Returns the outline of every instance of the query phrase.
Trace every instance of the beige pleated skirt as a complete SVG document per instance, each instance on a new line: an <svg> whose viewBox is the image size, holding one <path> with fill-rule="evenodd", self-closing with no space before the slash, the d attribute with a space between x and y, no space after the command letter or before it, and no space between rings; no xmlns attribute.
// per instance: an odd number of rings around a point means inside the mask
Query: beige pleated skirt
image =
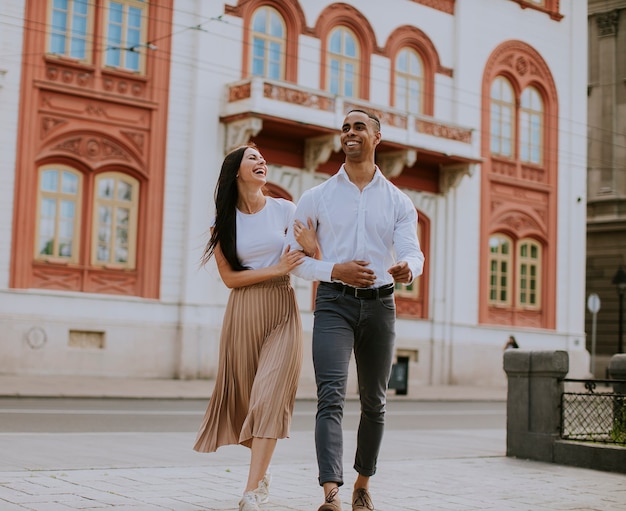
<svg viewBox="0 0 626 511"><path fill-rule="evenodd" d="M252 437L279 439L288 437L302 361L302 326L294 292L288 275L254 285L232 290L225 311L220 341L219 363L215 386L194 447L198 452L214 452L222 445L241 444L250 448Z"/></svg>

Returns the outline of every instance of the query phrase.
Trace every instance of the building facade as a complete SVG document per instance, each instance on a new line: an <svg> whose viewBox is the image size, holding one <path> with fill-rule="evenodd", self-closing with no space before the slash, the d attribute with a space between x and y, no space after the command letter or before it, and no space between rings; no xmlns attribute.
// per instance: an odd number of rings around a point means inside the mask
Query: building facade
<svg viewBox="0 0 626 511"><path fill-rule="evenodd" d="M21 41L21 52L6 63L0 98L4 147L11 157L0 163L2 225L0 259L0 372L196 378L214 376L222 313L228 294L213 264L198 268L212 213L215 182L226 150L252 139L270 163L268 193L297 201L303 191L327 178L342 165L338 128L350 108L371 109L382 121L382 139L376 160L383 173L409 195L419 215L419 235L426 258L425 273L410 286L397 286L397 353L410 360L410 378L421 384L505 384L501 348L512 333L524 349L567 349L574 375L583 375L589 368L584 329L585 275L585 236L578 227L586 218L586 111L583 81L586 58L587 5L579 0L420 0L364 1L357 4L312 0L241 0L198 2L187 0L54 0L38 2L11 0L0 7L10 29L1 33L3 48ZM314 284L294 278L308 344L311 332ZM305 357L303 378L312 378L311 357Z"/></svg>
<svg viewBox="0 0 626 511"><path fill-rule="evenodd" d="M618 290L613 282L620 267L626 267L626 87L624 81L626 74L626 0L589 0L589 18L588 137L587 257L587 295L596 294L601 302L596 318L596 338L594 344L593 333L593 314L588 310L586 314L586 331L592 333L587 339L587 348L593 355L594 374L599 378L606 378L608 362L612 355L619 352L620 314ZM626 320L622 309L622 329ZM622 332L622 349L625 341Z"/></svg>

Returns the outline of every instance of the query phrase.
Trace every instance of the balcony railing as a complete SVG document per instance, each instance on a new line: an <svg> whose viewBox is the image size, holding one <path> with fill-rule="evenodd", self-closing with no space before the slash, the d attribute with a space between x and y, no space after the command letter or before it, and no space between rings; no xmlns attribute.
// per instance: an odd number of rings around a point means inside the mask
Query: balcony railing
<svg viewBox="0 0 626 511"><path fill-rule="evenodd" d="M275 81L255 77L250 79L233 83L227 85L226 101L222 109L221 120L226 123L247 116L265 117L275 119L284 119L289 121L318 127L326 132L336 132L346 112L355 108L372 111L378 116L383 127L383 139L387 142L403 148L410 148L453 157L458 161L469 161L476 162L480 160L480 150L473 134L473 129L431 117L412 114L388 107L373 104L359 99L337 96L325 91L311 89L290 83Z"/></svg>

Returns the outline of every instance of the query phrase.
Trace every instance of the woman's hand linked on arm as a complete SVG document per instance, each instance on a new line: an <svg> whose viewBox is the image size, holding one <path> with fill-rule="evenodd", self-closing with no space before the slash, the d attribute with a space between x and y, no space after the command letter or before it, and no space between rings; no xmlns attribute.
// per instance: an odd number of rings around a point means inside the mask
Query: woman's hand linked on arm
<svg viewBox="0 0 626 511"><path fill-rule="evenodd" d="M299 220L294 220L294 237L298 244L303 247L304 254L310 257L319 257L321 253L317 239L315 226L311 218L307 218L307 227Z"/></svg>
<svg viewBox="0 0 626 511"><path fill-rule="evenodd" d="M288 245L282 255L277 265L275 266L278 272L278 275L284 275L288 274L296 267L302 263L305 255L302 251L298 250L290 250L290 245Z"/></svg>

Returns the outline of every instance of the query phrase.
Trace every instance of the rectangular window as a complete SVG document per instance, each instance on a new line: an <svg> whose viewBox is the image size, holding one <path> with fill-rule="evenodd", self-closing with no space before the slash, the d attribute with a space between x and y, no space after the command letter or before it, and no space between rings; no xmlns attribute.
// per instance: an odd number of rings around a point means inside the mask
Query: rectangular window
<svg viewBox="0 0 626 511"><path fill-rule="evenodd" d="M68 168L50 166L42 168L39 175L39 185L38 216L36 239L37 238L35 258L45 260L61 260L76 262L78 258L78 237L80 216L78 212L80 203L80 189L81 175L77 172Z"/></svg>
<svg viewBox="0 0 626 511"><path fill-rule="evenodd" d="M146 28L147 3L142 0L120 0L108 2L108 13L106 17L106 38L107 46L105 54L105 62L107 66L138 72L143 71L145 57L145 53L148 49L148 42L145 38Z"/></svg>
<svg viewBox="0 0 626 511"><path fill-rule="evenodd" d="M135 262L135 255L139 185L138 181L126 175L118 173L107 173L97 177L94 218L94 237L92 255L92 264L101 266L118 267L133 269Z"/></svg>
<svg viewBox="0 0 626 511"><path fill-rule="evenodd" d="M510 271L511 252L510 248L512 243L510 239L502 235L494 235L489 239L490 253L490 257L489 266L490 270L489 279L489 303L493 305L509 305L511 292L511 278Z"/></svg>
<svg viewBox="0 0 626 511"><path fill-rule="evenodd" d="M68 57L87 62L91 61L90 47L92 30L91 25L91 12L89 0L53 0L51 5L50 18L50 27L48 47L48 51L53 54Z"/></svg>
<svg viewBox="0 0 626 511"><path fill-rule="evenodd" d="M519 242L518 257L518 305L526 309L535 309L539 307L540 303L539 295L540 287L540 263L541 247L536 241L526 239Z"/></svg>

